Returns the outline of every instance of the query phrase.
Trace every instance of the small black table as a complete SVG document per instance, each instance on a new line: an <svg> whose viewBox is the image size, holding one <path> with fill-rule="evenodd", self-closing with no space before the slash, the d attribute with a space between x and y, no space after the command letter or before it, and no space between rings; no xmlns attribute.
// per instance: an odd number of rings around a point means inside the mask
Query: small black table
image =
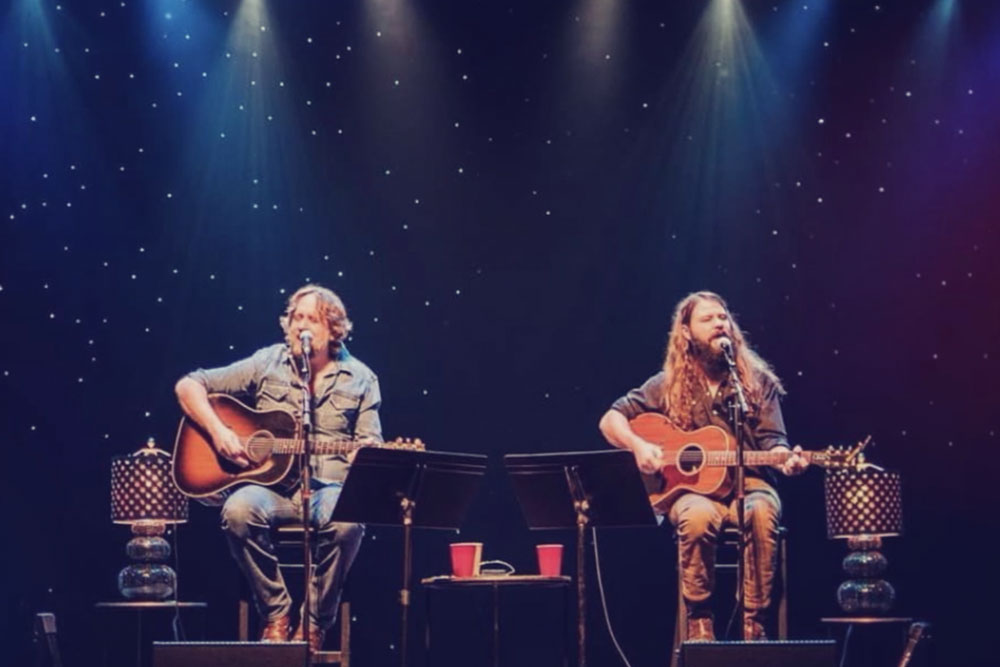
<svg viewBox="0 0 1000 667"><path fill-rule="evenodd" d="M480 588L492 588L492 626L492 655L494 667L500 667L500 620L499 607L500 589L514 587L563 588L563 618L562 664L567 664L567 637L565 629L568 625L569 595L571 588L572 578L568 576L514 575L481 575L472 577L435 576L422 579L420 583L430 591L437 590L467 590ZM425 654L429 663L431 655L431 632L432 622L430 604L430 594L425 597Z"/></svg>
<svg viewBox="0 0 1000 667"><path fill-rule="evenodd" d="M820 619L822 623L828 624L832 633L834 628L845 627L841 649L840 666L843 667L848 664L848 651L850 638L855 627L889 627L893 625L904 625L902 634L905 638L906 630L913 621L913 617L847 616L825 617Z"/></svg>
<svg viewBox="0 0 1000 667"><path fill-rule="evenodd" d="M98 602L94 605L96 610L108 614L116 612L134 613L136 631L135 644L135 667L143 667L149 663L148 656L151 646L152 638L144 643L143 630L143 614L163 616L168 613L182 612L186 610L202 611L202 621L199 631L199 636L204 635L204 612L207 608L207 602L181 601L116 601L114 602ZM105 632L103 651L103 664L108 666L108 643L110 639L110 633Z"/></svg>

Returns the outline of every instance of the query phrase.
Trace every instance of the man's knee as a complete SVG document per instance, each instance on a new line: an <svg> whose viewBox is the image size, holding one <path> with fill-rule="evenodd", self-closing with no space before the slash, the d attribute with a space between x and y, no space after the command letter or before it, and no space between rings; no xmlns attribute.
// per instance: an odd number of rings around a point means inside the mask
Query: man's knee
<svg viewBox="0 0 1000 667"><path fill-rule="evenodd" d="M748 496L745 502L745 520L751 528L772 531L777 530L780 514L780 510L778 504L766 494L757 493Z"/></svg>
<svg viewBox="0 0 1000 667"><path fill-rule="evenodd" d="M232 498L223 505L221 513L221 527L224 532L235 537L245 539L250 535L251 527L260 525L261 521L260 513L252 505L241 502L233 502Z"/></svg>
<svg viewBox="0 0 1000 667"><path fill-rule="evenodd" d="M364 525L355 523L334 522L321 529L320 534L325 541L336 544L355 544L360 542L363 537L365 530Z"/></svg>
<svg viewBox="0 0 1000 667"><path fill-rule="evenodd" d="M721 515L708 499L701 497L697 497L685 502L682 506L676 507L675 515L671 517L674 521L678 536L684 540L712 539L718 534L722 521ZM678 503L687 500L682 498Z"/></svg>

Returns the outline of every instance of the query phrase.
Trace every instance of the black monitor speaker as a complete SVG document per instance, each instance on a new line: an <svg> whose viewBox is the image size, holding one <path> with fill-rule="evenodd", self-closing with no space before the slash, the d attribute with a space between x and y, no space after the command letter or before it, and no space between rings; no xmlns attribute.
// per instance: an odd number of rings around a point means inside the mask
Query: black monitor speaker
<svg viewBox="0 0 1000 667"><path fill-rule="evenodd" d="M836 643L832 641L817 640L813 641L716 642L685 642L680 649L683 667L789 667L836 667Z"/></svg>
<svg viewBox="0 0 1000 667"><path fill-rule="evenodd" d="M302 642L272 643L253 642L153 642L153 667L287 667L291 665L304 665L306 656L306 644Z"/></svg>

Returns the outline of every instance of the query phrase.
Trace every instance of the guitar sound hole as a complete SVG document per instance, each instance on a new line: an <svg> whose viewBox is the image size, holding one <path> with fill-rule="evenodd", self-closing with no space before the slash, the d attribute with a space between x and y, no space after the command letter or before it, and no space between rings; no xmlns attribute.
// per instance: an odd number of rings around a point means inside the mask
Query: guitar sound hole
<svg viewBox="0 0 1000 667"><path fill-rule="evenodd" d="M271 455L273 447L273 435L265 431L255 433L249 437L246 446L248 458L255 464L260 464L267 460Z"/></svg>
<svg viewBox="0 0 1000 667"><path fill-rule="evenodd" d="M692 474L700 470L704 463L704 453L702 449L695 445L688 445L681 449L678 458L678 469L685 474Z"/></svg>

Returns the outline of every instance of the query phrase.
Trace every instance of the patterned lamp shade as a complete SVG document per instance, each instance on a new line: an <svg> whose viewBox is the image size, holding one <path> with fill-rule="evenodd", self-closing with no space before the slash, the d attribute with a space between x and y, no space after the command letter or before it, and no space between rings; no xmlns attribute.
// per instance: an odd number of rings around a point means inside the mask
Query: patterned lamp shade
<svg viewBox="0 0 1000 667"><path fill-rule="evenodd" d="M171 459L168 453L155 447L152 438L145 447L130 455L113 457L111 467L111 518L114 523L131 524L142 522L182 523L188 520L188 500L177 488L171 475Z"/></svg>
<svg viewBox="0 0 1000 667"><path fill-rule="evenodd" d="M873 467L859 470L851 469L829 470L825 477L825 500L828 538L848 538L858 536L899 536L903 533L901 487L901 479L898 472L884 471Z"/></svg>

